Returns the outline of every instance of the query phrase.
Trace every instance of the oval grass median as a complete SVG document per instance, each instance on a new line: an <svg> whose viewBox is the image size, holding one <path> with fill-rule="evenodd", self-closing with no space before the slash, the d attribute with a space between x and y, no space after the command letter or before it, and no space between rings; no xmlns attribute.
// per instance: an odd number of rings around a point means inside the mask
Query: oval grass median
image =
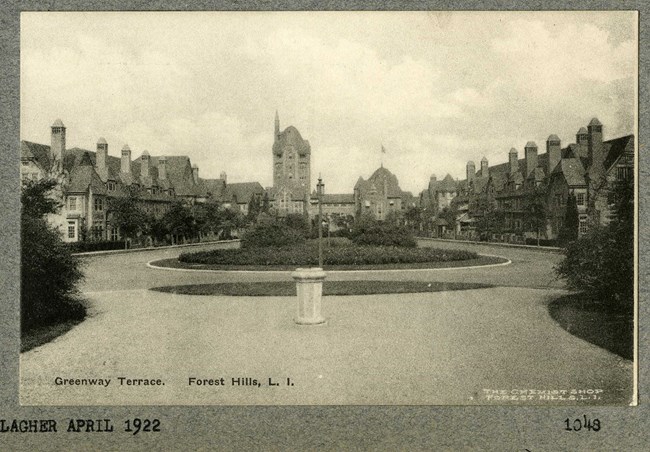
<svg viewBox="0 0 650 452"><path fill-rule="evenodd" d="M335 281L325 280L323 284L323 296L395 294L418 293L478 289L495 287L489 284L469 283L440 282L385 280L369 280ZM229 296L296 296L296 284L292 281L275 281L271 282L259 282L221 283L186 285L156 287L149 290L180 295L201 295L212 296L216 295Z"/></svg>
<svg viewBox="0 0 650 452"><path fill-rule="evenodd" d="M506 263L507 259L491 256L483 256L473 252L461 250L446 250L426 247L416 248L358 245L340 241L333 241L328 245L326 240L323 250L323 266L325 270L369 270L445 268L479 266ZM151 262L153 266L184 269L217 270L249 270L253 271L276 270L290 271L300 267L318 267L318 246L314 240L301 245L282 247L223 249L181 254L178 259L167 259Z"/></svg>

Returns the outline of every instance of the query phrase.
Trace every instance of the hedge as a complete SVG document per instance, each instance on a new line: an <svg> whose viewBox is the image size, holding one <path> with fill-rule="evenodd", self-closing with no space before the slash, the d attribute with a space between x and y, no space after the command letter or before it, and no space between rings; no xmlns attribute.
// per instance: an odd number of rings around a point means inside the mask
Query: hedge
<svg viewBox="0 0 650 452"><path fill-rule="evenodd" d="M410 263L443 262L477 259L478 255L473 252L457 250L445 250L433 248L408 248L400 247L343 245L339 243L337 246L324 247L323 254L323 265L372 265ZM302 246L294 246L267 248L224 249L181 254L179 258L180 262L209 265L251 265L274 266L282 265L293 266L316 266L318 262L318 250L317 243L311 241Z"/></svg>
<svg viewBox="0 0 650 452"><path fill-rule="evenodd" d="M70 251L74 253L98 251L111 250L124 249L125 245L123 239L118 241L91 241L71 242L66 244Z"/></svg>

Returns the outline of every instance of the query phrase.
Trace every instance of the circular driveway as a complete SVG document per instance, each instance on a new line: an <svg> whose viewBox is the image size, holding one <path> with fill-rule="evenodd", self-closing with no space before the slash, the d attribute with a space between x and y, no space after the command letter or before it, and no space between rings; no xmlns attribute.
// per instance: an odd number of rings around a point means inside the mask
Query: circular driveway
<svg viewBox="0 0 650 452"><path fill-rule="evenodd" d="M633 384L633 363L568 334L549 317L546 304L565 292L551 271L562 256L537 250L426 241L423 246L466 248L511 259L511 265L469 269L354 272L329 272L328 279L391 279L489 283L496 288L436 293L325 297L322 310L329 322L324 326L301 327L293 322L296 305L294 297L249 297L169 295L148 290L157 286L219 282L290 280L289 272L250 273L214 272L181 272L146 267L149 261L177 256L181 248L85 257L87 277L81 288L91 305L91 317L56 340L21 355L21 403L29 405L86 405L281 404L543 404L630 404ZM159 379L164 385L127 385L127 379ZM87 381L80 385L56 385L57 377ZM195 250L235 244L196 246Z"/></svg>

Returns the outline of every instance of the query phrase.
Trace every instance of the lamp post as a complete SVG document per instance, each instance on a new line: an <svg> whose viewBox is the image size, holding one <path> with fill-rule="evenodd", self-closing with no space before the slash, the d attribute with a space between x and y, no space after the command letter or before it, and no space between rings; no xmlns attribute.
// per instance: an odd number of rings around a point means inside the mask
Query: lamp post
<svg viewBox="0 0 650 452"><path fill-rule="evenodd" d="M322 179L320 173L319 175L317 187L318 207L319 214L318 219L318 262L319 268L323 268L323 260L322 237L322 197L324 189L324 184L322 183Z"/></svg>

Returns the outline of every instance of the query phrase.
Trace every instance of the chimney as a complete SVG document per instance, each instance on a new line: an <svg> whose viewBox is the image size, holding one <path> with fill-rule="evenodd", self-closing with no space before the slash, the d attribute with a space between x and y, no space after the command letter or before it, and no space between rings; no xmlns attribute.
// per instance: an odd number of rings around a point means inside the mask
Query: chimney
<svg viewBox="0 0 650 452"><path fill-rule="evenodd" d="M150 174L150 156L147 150L145 150L141 156L141 178L144 179L148 178Z"/></svg>
<svg viewBox="0 0 650 452"><path fill-rule="evenodd" d="M475 169L475 165L473 161L468 161L466 167L466 179L468 184L474 181L475 173L476 173Z"/></svg>
<svg viewBox="0 0 650 452"><path fill-rule="evenodd" d="M224 184L228 183L227 182L227 175L225 171L222 171L220 174L220 179L222 179Z"/></svg>
<svg viewBox="0 0 650 452"><path fill-rule="evenodd" d="M158 179L163 180L167 179L167 158L164 156L162 156L158 158Z"/></svg>
<svg viewBox="0 0 650 452"><path fill-rule="evenodd" d="M515 148L511 148L509 152L509 164L510 174L513 174L519 171L518 162L518 153L516 149Z"/></svg>
<svg viewBox="0 0 650 452"><path fill-rule="evenodd" d="M128 145L129 144L125 144L121 151L121 173L126 174L131 174L131 151Z"/></svg>
<svg viewBox="0 0 650 452"><path fill-rule="evenodd" d="M194 183L197 184L199 183L199 169L197 165L195 163L192 167L192 172Z"/></svg>
<svg viewBox="0 0 650 452"><path fill-rule="evenodd" d="M561 157L561 142L558 136L553 134L548 137L546 142L547 160L548 164L547 169L547 174L551 175L550 174L555 168L560 161Z"/></svg>
<svg viewBox="0 0 650 452"><path fill-rule="evenodd" d="M108 178L107 161L108 145L106 141L103 137L100 137L97 142L96 147L96 169L98 174L103 182L106 182Z"/></svg>
<svg viewBox="0 0 650 452"><path fill-rule="evenodd" d="M588 158L588 145L589 141L587 129L582 126L576 134L576 142L579 147L579 155L575 157L579 157Z"/></svg>
<svg viewBox="0 0 650 452"><path fill-rule="evenodd" d="M537 166L537 153L538 149L536 143L530 140L525 147L525 158L526 172L525 176L528 176Z"/></svg>
<svg viewBox="0 0 650 452"><path fill-rule="evenodd" d="M604 171L604 167L605 153L603 148L602 125L597 118L593 118L588 125L588 156L590 168L594 168L596 172L601 176Z"/></svg>
<svg viewBox="0 0 650 452"><path fill-rule="evenodd" d="M51 127L51 140L50 157L53 161L57 161L62 162L63 157L66 147L66 129L64 125L60 119L57 119Z"/></svg>
<svg viewBox="0 0 650 452"><path fill-rule="evenodd" d="M489 172L488 159L484 156L481 161L481 176L483 177L487 177L489 176Z"/></svg>

